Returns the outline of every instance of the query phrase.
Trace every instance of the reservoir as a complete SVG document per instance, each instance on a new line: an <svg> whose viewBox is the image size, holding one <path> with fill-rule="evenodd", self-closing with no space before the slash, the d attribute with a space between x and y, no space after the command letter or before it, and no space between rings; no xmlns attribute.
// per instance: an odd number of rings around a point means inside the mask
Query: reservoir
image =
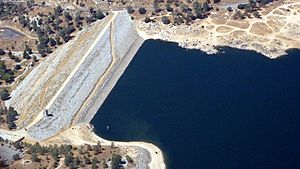
<svg viewBox="0 0 300 169"><path fill-rule="evenodd" d="M148 40L142 46L92 121L97 134L105 139L121 141L144 141L154 143L163 151L166 164L168 169L293 169L300 168L300 50L290 50L288 55L272 60L253 51L249 51L225 48L218 55L208 55L198 50L188 50L181 48L176 44L159 41Z"/></svg>

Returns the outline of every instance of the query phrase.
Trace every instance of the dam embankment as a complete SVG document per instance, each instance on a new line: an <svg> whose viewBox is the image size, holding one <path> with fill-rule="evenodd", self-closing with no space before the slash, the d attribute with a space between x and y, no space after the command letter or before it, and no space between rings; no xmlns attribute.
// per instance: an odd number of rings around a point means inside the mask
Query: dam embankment
<svg viewBox="0 0 300 169"><path fill-rule="evenodd" d="M139 37L134 28L133 23L126 12L117 12L110 15L104 20L83 31L71 42L59 49L46 60L33 70L18 86L16 90L12 92L11 99L7 102L7 106L12 106L22 114L18 124L28 128L28 135L34 139L42 141L53 136L63 129L70 127L73 119L73 124L77 124L83 122L89 122L97 111L133 57L136 52L143 42L143 39ZM48 115L44 114L46 110Z"/></svg>

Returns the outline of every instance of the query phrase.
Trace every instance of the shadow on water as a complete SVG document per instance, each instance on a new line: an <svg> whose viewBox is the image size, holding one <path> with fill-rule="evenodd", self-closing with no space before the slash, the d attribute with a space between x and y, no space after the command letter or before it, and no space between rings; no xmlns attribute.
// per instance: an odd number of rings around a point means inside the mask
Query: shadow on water
<svg viewBox="0 0 300 169"><path fill-rule="evenodd" d="M267 58L253 51L245 51L228 48L224 48L225 54L208 55L196 50L188 50L180 48L177 44L151 40L144 43L129 66L92 121L98 134L105 139L127 141L146 141L154 143L160 147L164 153L168 168L173 169L233 169L300 168L300 50L289 51L289 55L273 60ZM108 124L110 129L105 129Z"/></svg>

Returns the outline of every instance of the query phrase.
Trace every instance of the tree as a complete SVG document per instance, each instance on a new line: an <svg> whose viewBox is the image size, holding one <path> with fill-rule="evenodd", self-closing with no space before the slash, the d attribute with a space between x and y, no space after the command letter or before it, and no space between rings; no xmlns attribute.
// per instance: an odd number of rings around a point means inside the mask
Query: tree
<svg viewBox="0 0 300 169"><path fill-rule="evenodd" d="M15 118L18 114L17 113L13 108L9 107L6 117L6 121L8 125L9 130L10 129L14 129L16 128L16 124L13 122L17 119Z"/></svg>
<svg viewBox="0 0 300 169"><path fill-rule="evenodd" d="M50 47L46 47L45 50L45 52L49 54L53 52Z"/></svg>
<svg viewBox="0 0 300 169"><path fill-rule="evenodd" d="M144 21L146 23L148 23L152 21L148 16L147 16Z"/></svg>
<svg viewBox="0 0 300 169"><path fill-rule="evenodd" d="M169 17L165 16L162 17L162 22L165 24L170 24L170 20Z"/></svg>
<svg viewBox="0 0 300 169"><path fill-rule="evenodd" d="M13 156L13 160L19 160L20 158L19 154L14 154Z"/></svg>
<svg viewBox="0 0 300 169"><path fill-rule="evenodd" d="M76 167L80 164L80 160L79 157L76 156L73 161L74 166Z"/></svg>
<svg viewBox="0 0 300 169"><path fill-rule="evenodd" d="M112 169L119 169L120 167L120 165L122 157L118 154L114 154L112 155L112 159L111 163Z"/></svg>
<svg viewBox="0 0 300 169"><path fill-rule="evenodd" d="M8 127L10 130L15 129L16 129L17 126L16 125L13 121L9 121L8 123Z"/></svg>
<svg viewBox="0 0 300 169"><path fill-rule="evenodd" d="M196 0L193 4L193 7L197 18L202 18L203 14L203 8L202 8L200 3L197 1Z"/></svg>
<svg viewBox="0 0 300 169"><path fill-rule="evenodd" d="M61 6L59 5L60 6L56 6L58 7L54 9L54 11L56 18L62 14L63 10Z"/></svg>
<svg viewBox="0 0 300 169"><path fill-rule="evenodd" d="M0 116L6 114L7 112L6 106L5 108L0 108Z"/></svg>
<svg viewBox="0 0 300 169"><path fill-rule="evenodd" d="M232 7L229 7L227 8L228 12L232 12L233 11Z"/></svg>
<svg viewBox="0 0 300 169"><path fill-rule="evenodd" d="M67 154L65 157L65 158L64 162L66 166L70 166L71 164L71 162L72 164L74 159L73 156L71 154Z"/></svg>
<svg viewBox="0 0 300 169"><path fill-rule="evenodd" d="M83 161L85 165L90 165L91 163L90 159L88 157L84 156Z"/></svg>
<svg viewBox="0 0 300 169"><path fill-rule="evenodd" d="M95 16L96 19L99 20L103 19L105 16L101 10L97 10Z"/></svg>
<svg viewBox="0 0 300 169"><path fill-rule="evenodd" d="M134 162L132 158L128 155L125 156L125 157L128 162L129 163L133 163Z"/></svg>
<svg viewBox="0 0 300 169"><path fill-rule="evenodd" d="M37 155L38 154L34 153L31 155L31 160L34 162L39 162L40 160Z"/></svg>
<svg viewBox="0 0 300 169"><path fill-rule="evenodd" d="M0 47L0 55L5 55L7 53L2 49Z"/></svg>
<svg viewBox="0 0 300 169"><path fill-rule="evenodd" d="M51 42L49 42L51 46L56 46L56 42L51 36L49 41Z"/></svg>
<svg viewBox="0 0 300 169"><path fill-rule="evenodd" d="M98 145L94 145L93 148L94 148L93 152L94 150L94 155L97 155L101 153L101 147Z"/></svg>
<svg viewBox="0 0 300 169"><path fill-rule="evenodd" d="M57 45L61 45L63 43L60 41L60 37L57 35L56 37L55 35L55 40L57 44Z"/></svg>
<svg viewBox="0 0 300 169"><path fill-rule="evenodd" d="M154 2L153 7L155 13L159 13L161 10L156 2L155 4Z"/></svg>
<svg viewBox="0 0 300 169"><path fill-rule="evenodd" d="M203 3L203 11L206 12L210 11L212 8L207 1Z"/></svg>
<svg viewBox="0 0 300 169"><path fill-rule="evenodd" d="M24 50L23 53L23 58L29 60L30 59L30 55L28 54L26 50Z"/></svg>
<svg viewBox="0 0 300 169"><path fill-rule="evenodd" d="M139 9L139 13L142 15L146 13L147 12L145 8L144 7L140 7Z"/></svg>
<svg viewBox="0 0 300 169"><path fill-rule="evenodd" d="M95 11L93 7L90 7L89 10L90 14L96 13L95 12Z"/></svg>
<svg viewBox="0 0 300 169"><path fill-rule="evenodd" d="M20 70L22 68L20 64L16 64L15 67L16 70Z"/></svg>
<svg viewBox="0 0 300 169"><path fill-rule="evenodd" d="M39 44L37 47L37 49L38 51L42 57L48 56L47 55L44 49L41 48Z"/></svg>
<svg viewBox="0 0 300 169"><path fill-rule="evenodd" d="M5 168L6 166L6 160L2 159L0 159L0 168L3 168L1 167Z"/></svg>
<svg viewBox="0 0 300 169"><path fill-rule="evenodd" d="M16 58L15 57L9 49L8 54L8 56L12 59Z"/></svg>
<svg viewBox="0 0 300 169"><path fill-rule="evenodd" d="M1 96L1 100L8 100L10 98L9 95L8 90L6 89L2 89L0 94Z"/></svg>
<svg viewBox="0 0 300 169"><path fill-rule="evenodd" d="M128 6L127 8L127 12L130 14L133 14L134 12L134 10L132 6Z"/></svg>
<svg viewBox="0 0 300 169"><path fill-rule="evenodd" d="M68 11L65 11L64 13L64 17L65 17L67 21L72 21L73 18L72 17Z"/></svg>
<svg viewBox="0 0 300 169"><path fill-rule="evenodd" d="M187 5L183 4L181 4L180 7L181 12L187 13L187 12L191 10Z"/></svg>
<svg viewBox="0 0 300 169"><path fill-rule="evenodd" d="M26 44L25 45L25 51L29 52L28 53L28 54L32 54L33 53L31 48Z"/></svg>
<svg viewBox="0 0 300 169"><path fill-rule="evenodd" d="M173 10L173 8L172 8L170 3L167 3L165 6L167 11L170 12L174 11Z"/></svg>
<svg viewBox="0 0 300 169"><path fill-rule="evenodd" d="M80 22L83 18L81 16L81 11L77 11L75 14L75 21L76 23L80 23Z"/></svg>
<svg viewBox="0 0 300 169"><path fill-rule="evenodd" d="M103 168L108 168L108 166L105 160L103 160L102 165Z"/></svg>
<svg viewBox="0 0 300 169"><path fill-rule="evenodd" d="M92 169L98 169L97 163L95 159L93 159L92 164Z"/></svg>

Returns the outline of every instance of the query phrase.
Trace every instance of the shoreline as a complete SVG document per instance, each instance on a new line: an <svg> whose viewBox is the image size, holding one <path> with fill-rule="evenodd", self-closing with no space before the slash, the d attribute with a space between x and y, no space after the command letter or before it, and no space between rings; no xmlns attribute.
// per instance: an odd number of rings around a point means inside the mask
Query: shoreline
<svg viewBox="0 0 300 169"><path fill-rule="evenodd" d="M140 148L145 149L148 153L149 151L150 158L150 162L145 164L151 168L149 169L166 169L166 165L164 160L163 153L157 146L151 143L145 142L140 142L134 141L132 142L110 141L103 138L98 135L89 127L90 125L86 123L82 123L75 126L69 128L53 137L43 141L43 144L49 145L50 144L70 144L77 145L88 144L95 145L100 142L101 145L107 146L111 146L112 143L116 146L121 148L126 152L135 158L136 158L138 153L136 149L136 148Z"/></svg>
<svg viewBox="0 0 300 169"><path fill-rule="evenodd" d="M82 144L89 143L94 144L99 141L105 145L109 145L113 142L118 146L122 147L126 150L130 147L139 147L149 151L151 160L147 165L153 169L162 169L166 168L162 152L158 147L153 144L144 142L116 142L103 139L94 132L86 128L96 114L123 73L145 40L152 39L178 43L178 46L189 49L198 49L209 54L213 54L217 53L219 47L230 47L245 50L253 50L266 56L272 60L286 54L287 50L300 48L300 44L295 43L298 39L285 39L290 32L286 32L285 28L283 32L273 32L267 35L259 35L260 32L252 29L256 24L254 20L249 20L250 25L245 29L237 26L243 26L241 22L233 26L227 23L230 19L225 23L215 23L215 18L210 18L194 25L196 29L193 30L193 27L164 25L160 23L152 23L146 24L141 21L129 21L129 15L121 14L126 12L114 12L112 20L107 21L109 25L104 26L105 29L100 30L101 34L93 42L93 44L104 39L105 42L110 42L110 46L89 46L88 52L80 52L85 56L83 60L78 61L78 65L70 72L63 82L52 85L48 83L49 77L39 74L46 81L40 82L32 82L35 86L40 87L41 94L45 93L44 98L39 98L34 93L37 89L27 92L26 87L22 88L23 93L19 94L18 92L14 95L15 103L19 108L24 110L22 115L27 115L23 122L30 120L27 113L32 113L32 111L25 110L24 106L28 106L33 109L39 112L35 118L31 117L33 123L29 123L29 131L22 132L22 129L15 131L8 132L12 135L21 136L26 136L27 140L36 141L40 140L46 144L51 143L70 142L70 144ZM89 55L94 55L100 58L107 55L107 60L112 59L109 65L102 70L104 73L98 76L92 76L93 82L88 81L91 85L84 81L96 72L91 71L86 75L82 75L85 68L91 69L95 68L96 60L87 59ZM36 110L50 109L56 119L50 120L43 116L43 111ZM300 12L295 16L286 16L285 21L288 23L298 25L292 19L298 15L300 16ZM37 69L35 68L26 79L22 81L20 85L27 86L25 81L29 79ZM268 15L264 16L260 23L264 24L271 20ZM74 103L80 104L79 108L72 108L76 107L65 100L70 100L75 99ZM38 103L42 100L42 103L37 106L26 102L26 99ZM22 94L35 96L35 99L27 98L21 98ZM46 73L58 71L57 69L48 69L44 68ZM49 94L48 86L53 87L53 92L51 98ZM57 67L67 68L58 60ZM123 28L115 29L114 24L123 25ZM48 120L49 128L42 120ZM59 77L55 75L56 78L62 80L63 74ZM54 123L58 123L62 125L57 128ZM78 79L84 82L75 84ZM85 97L82 102L78 96ZM287 4L283 6L287 8L292 4ZM271 11L281 10L279 7ZM130 24L124 24L123 21L130 22ZM97 54L90 54L92 50ZM54 65L54 63L49 63L49 66ZM42 86L36 86L41 82ZM64 92L58 100L59 95ZM33 125L38 125L33 129ZM54 101L57 104L53 106ZM61 60L65 59L64 55ZM69 116L65 115L70 112Z"/></svg>
<svg viewBox="0 0 300 169"><path fill-rule="evenodd" d="M72 126L81 126L84 124L90 124L90 123L108 96L111 91L114 87L119 79L122 75L139 49L146 39L139 35L130 49L121 60L117 60L117 63L114 63L112 68L106 72L104 76L100 78L97 84L85 103L83 110L80 110L72 120ZM162 151L158 147L151 143L145 142L131 142L110 141L102 138L93 131L90 133L93 137L93 138L105 145L109 145L113 142L117 146L122 147L127 146L132 147L132 146L136 147L140 147L148 151L150 154L151 162L147 165L152 169L165 169L166 167L164 160ZM96 144L95 140L92 144ZM138 33L136 29L134 30Z"/></svg>
<svg viewBox="0 0 300 169"><path fill-rule="evenodd" d="M75 144L96 143L99 141L106 145L110 145L112 141L105 140L91 131L83 138L76 137L81 131L74 133L59 141L59 138L63 137L64 133L72 131L72 128L81 126L90 122L127 67L144 41L138 34L134 27L134 23L125 12L115 12L108 19L104 21L105 25L101 25L97 30L102 27L103 29L96 33L98 36L92 35L94 39L89 47L87 52L77 51L77 55L73 55L69 54L58 59L55 54L50 56L47 60L56 59L57 67L62 67L64 62L68 63L68 56L78 60L75 68L69 69L69 74L64 75L66 80L60 79L55 85L51 97L41 96L31 99L32 102L40 102L40 99L48 99L37 106L26 104L32 108L42 110L46 109L56 118L47 118L41 111L37 111L37 116L29 118L33 121L27 125L23 125L28 131L21 127L19 130L3 132L5 137L18 138L25 137L25 141L33 143L39 140L41 144ZM69 105L61 104L63 100L58 101L58 104L51 104L57 102L58 96L67 91L68 95L70 92L79 91L74 89L73 80L75 76L81 75L84 66L89 69L93 68L98 62L88 63L92 61L87 55L96 56L91 58L96 58L110 57L112 61L107 67L103 67L103 74L93 75L93 82L87 80L86 83L90 83L95 87L88 89L85 88L85 93L78 94L85 97L86 93L86 99L82 102L77 102L82 106L77 110L73 112L73 106L68 108ZM125 151L133 147L144 149L149 153L150 157L146 156L146 161L139 163L154 169L162 169L166 168L164 162L162 151L153 144L144 142L114 142L117 146L124 147ZM38 86L40 91L44 91L48 95L48 86L53 87L46 83L50 77L46 74L40 73L38 77L34 75L39 69L35 68L26 79L21 82L19 87L13 96L14 103L18 103L20 110L26 102L23 97L18 97L18 95L26 94L30 96L30 94L36 96L36 90L27 91L25 87L20 89L20 86L26 86L32 77L42 79L43 86ZM43 67L45 72L54 74L56 70L49 71L45 66L53 63L42 62L37 68ZM97 46L92 45L99 41L100 44L110 42L110 45ZM71 120L67 122L69 115L65 114L64 111L70 111L67 113L72 113ZM122 24L123 27L116 30L114 24L118 25ZM67 95L61 99L73 99ZM79 54L84 54L84 59L80 59ZM40 84L40 82L30 81L35 85ZM63 122L60 127L56 125L59 121ZM24 109L23 110L23 115L28 115ZM85 85L80 84L79 88ZM56 73L56 78L60 78ZM52 142L47 140L57 140ZM92 74L87 74L86 77ZM73 44L68 43L69 46ZM29 120L28 118L23 120Z"/></svg>
<svg viewBox="0 0 300 169"><path fill-rule="evenodd" d="M261 19L249 18L242 20L238 20L232 19L234 13L228 13L226 10L220 11L222 15L218 15L217 13L213 13L207 18L203 20L197 20L193 24L188 26L183 24L181 25L163 24L159 21L146 23L142 20L135 20L137 32L145 39L159 39L165 41L178 43L176 44L181 47L189 49L197 49L207 53L208 54L215 54L218 52L218 48L227 47L235 48L245 50L251 50L261 54L271 59L275 59L281 56L286 55L288 50L293 49L300 49L300 35L298 30L296 29L300 27L300 22L296 19L300 17L299 7L300 2L293 0L286 4L280 4L273 9L266 9L267 14L263 15ZM279 15L280 11L284 14Z"/></svg>

